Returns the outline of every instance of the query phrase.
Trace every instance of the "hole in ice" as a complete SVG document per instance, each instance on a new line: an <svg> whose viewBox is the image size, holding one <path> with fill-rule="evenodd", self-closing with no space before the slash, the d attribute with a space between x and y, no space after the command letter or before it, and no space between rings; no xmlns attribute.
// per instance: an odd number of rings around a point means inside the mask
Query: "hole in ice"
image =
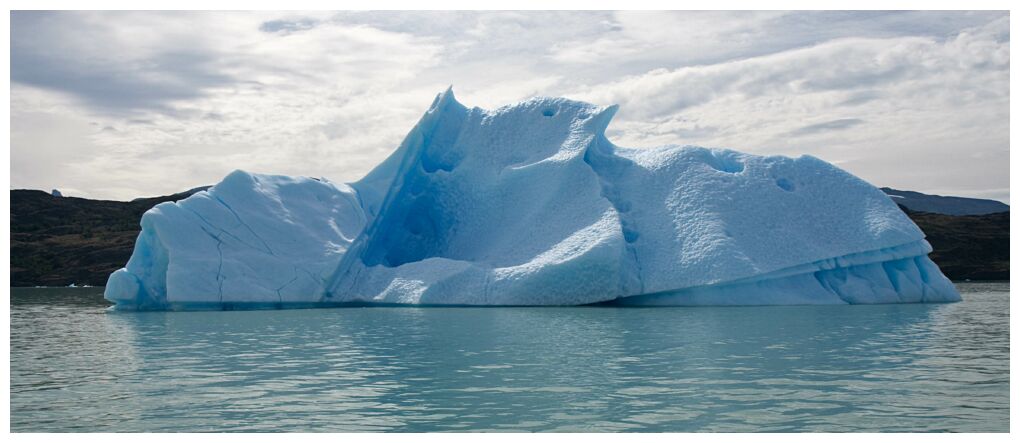
<svg viewBox="0 0 1020 443"><path fill-rule="evenodd" d="M556 113L556 109L552 108L546 108L542 111L542 115L546 117L551 117L555 115Z"/></svg>
<svg viewBox="0 0 1020 443"><path fill-rule="evenodd" d="M794 184L789 180L785 178L780 178L776 180L776 185L782 189L786 191L793 191L795 188Z"/></svg>
<svg viewBox="0 0 1020 443"><path fill-rule="evenodd" d="M705 162L711 167L721 172L730 173L741 173L744 169L744 165L736 155L731 152L709 151Z"/></svg>
<svg viewBox="0 0 1020 443"><path fill-rule="evenodd" d="M633 243L639 239L640 235L637 231L625 227L622 230L626 243Z"/></svg>
<svg viewBox="0 0 1020 443"><path fill-rule="evenodd" d="M622 231L624 238L627 243L633 243L639 239L640 235L633 223L625 219L621 219L621 225Z"/></svg>

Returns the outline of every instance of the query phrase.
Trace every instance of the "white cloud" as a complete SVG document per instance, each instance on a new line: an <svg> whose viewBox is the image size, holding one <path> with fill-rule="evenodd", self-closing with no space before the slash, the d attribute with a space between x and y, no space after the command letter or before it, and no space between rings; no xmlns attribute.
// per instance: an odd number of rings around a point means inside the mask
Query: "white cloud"
<svg viewBox="0 0 1020 443"><path fill-rule="evenodd" d="M860 38L834 40L811 47L716 64L675 69L659 69L577 92L573 95L593 102L622 104L618 119L610 128L613 139L622 145L649 146L672 143L730 147L761 154L812 154L839 165L876 184L911 189L955 189L957 194L980 195L984 190L1008 187L1008 119L1009 61L1006 17L943 41L926 37Z"/></svg>
<svg viewBox="0 0 1020 443"><path fill-rule="evenodd" d="M603 104L621 103L621 110L609 133L615 142L633 147L688 142L767 154L814 154L882 186L1008 199L1008 151L1008 15L997 13L662 13L543 12L315 13L141 12L17 13L12 14L12 187L75 189L90 197L126 199L168 193L215 182L232 169L328 177L340 181L355 180L390 153L437 94L451 83L464 104L491 108L535 95L562 95Z"/></svg>

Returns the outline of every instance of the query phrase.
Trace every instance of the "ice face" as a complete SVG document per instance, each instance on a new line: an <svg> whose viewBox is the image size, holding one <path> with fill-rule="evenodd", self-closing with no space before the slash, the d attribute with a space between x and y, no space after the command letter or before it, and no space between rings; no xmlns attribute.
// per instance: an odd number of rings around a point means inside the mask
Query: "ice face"
<svg viewBox="0 0 1020 443"><path fill-rule="evenodd" d="M355 191L348 186L307 178L249 174L236 170L215 186L176 203L162 203L145 213L141 221L142 229L127 267L111 274L104 296L122 309L218 309L236 305L240 307L270 307L318 303L324 295L324 283L352 241L363 229L365 218Z"/></svg>
<svg viewBox="0 0 1020 443"><path fill-rule="evenodd" d="M348 186L307 179L234 173L209 190L177 203L163 203L145 214L136 249L128 265L111 276L105 296L125 309L200 309L319 306L349 303L497 305L574 305L604 302L660 305L926 302L959 300L959 294L926 255L930 250L922 232L877 188L817 158L759 157L726 150L671 146L652 149L623 149L612 144L603 134L616 109L562 99L535 99L493 110L464 107L448 91L440 95L397 150L365 178Z"/></svg>

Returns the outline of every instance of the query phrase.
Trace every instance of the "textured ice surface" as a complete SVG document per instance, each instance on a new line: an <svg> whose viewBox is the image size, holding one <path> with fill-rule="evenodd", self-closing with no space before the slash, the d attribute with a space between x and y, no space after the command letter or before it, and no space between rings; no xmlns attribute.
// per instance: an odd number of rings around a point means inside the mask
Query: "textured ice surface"
<svg viewBox="0 0 1020 443"><path fill-rule="evenodd" d="M143 214L141 231L128 265L112 274L104 295L120 307L159 309L216 308L234 305L275 306L282 304L318 303L324 297L324 284L353 240L362 230L365 220L355 191L346 185L337 185L309 178L259 175L235 171L214 187L176 203L162 203Z"/></svg>
<svg viewBox="0 0 1020 443"><path fill-rule="evenodd" d="M500 305L573 305L605 302L650 305L936 302L960 300L957 291L926 256L931 250L922 233L881 190L815 157L762 157L726 150L673 146L631 150L614 146L603 134L616 109L562 99L535 99L493 110L464 107L448 91L441 94L395 152L362 180L347 186L309 179L234 173L209 190L177 203L163 203L145 214L135 251L128 265L111 276L105 296L123 309L202 309L318 306L351 303Z"/></svg>

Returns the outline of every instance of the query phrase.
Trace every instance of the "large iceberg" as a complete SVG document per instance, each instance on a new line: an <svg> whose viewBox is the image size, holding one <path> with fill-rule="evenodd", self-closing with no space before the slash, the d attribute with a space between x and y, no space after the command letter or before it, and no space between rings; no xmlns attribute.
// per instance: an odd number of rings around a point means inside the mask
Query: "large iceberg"
<svg viewBox="0 0 1020 443"><path fill-rule="evenodd" d="M932 249L917 226L879 189L815 157L754 156L734 151L685 146L633 150L613 145L603 133L617 109L557 98L538 98L493 110L464 107L449 90L440 95L394 153L360 181L347 185L311 178L259 175L236 170L215 186L176 203L162 203L143 215L142 228L129 264L111 275L104 295L120 309L235 309L331 306L351 304L480 305L576 305L602 303L633 305L725 305L947 302L961 299L953 285L927 256Z"/></svg>

